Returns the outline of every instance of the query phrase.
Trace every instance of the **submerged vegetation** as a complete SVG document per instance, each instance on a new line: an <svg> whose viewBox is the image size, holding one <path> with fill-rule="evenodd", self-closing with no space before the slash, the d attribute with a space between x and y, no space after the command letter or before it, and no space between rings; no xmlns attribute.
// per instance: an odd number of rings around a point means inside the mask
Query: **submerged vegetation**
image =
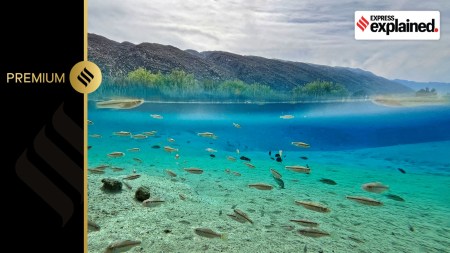
<svg viewBox="0 0 450 253"><path fill-rule="evenodd" d="M168 74L164 74L160 72L154 73L143 68L139 68L130 72L126 75L113 77L106 77L98 90L91 95L96 99L108 97L138 97L147 100L165 100L178 101L182 100L219 101L268 101L296 101L317 100L340 99L355 97L351 95L343 85L330 82L317 80L306 84L299 84L291 90L276 90L267 85L256 83L247 83L240 80L228 80L224 81L212 80L198 80L193 75L181 70L174 70Z"/></svg>

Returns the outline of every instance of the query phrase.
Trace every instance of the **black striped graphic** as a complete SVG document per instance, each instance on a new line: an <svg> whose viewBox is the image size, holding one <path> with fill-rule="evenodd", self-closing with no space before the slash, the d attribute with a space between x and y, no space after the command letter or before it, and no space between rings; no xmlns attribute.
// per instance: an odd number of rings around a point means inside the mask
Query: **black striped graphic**
<svg viewBox="0 0 450 253"><path fill-rule="evenodd" d="M77 76L77 78L80 82L86 86L91 82L94 77L94 75L85 68L84 68L82 72Z"/></svg>

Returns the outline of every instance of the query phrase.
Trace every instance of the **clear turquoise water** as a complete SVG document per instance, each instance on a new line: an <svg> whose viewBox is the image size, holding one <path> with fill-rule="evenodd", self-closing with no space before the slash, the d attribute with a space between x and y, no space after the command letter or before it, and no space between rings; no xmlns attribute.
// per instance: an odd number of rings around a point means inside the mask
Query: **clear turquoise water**
<svg viewBox="0 0 450 253"><path fill-rule="evenodd" d="M127 231L127 236L143 240L141 248L133 248L129 252L257 252L303 252L305 244L309 252L385 252L449 252L450 244L450 117L450 107L388 108L367 102L292 104L147 104L128 110L97 109L91 100L87 117L95 123L89 127L89 134L100 134L102 138L89 138L89 168L104 164L126 168L123 172L107 171L105 175L89 174L90 187L96 187L89 196L89 215L106 225L97 235L89 233L90 252L102 252L105 241L117 232L109 225L118 222L114 217L101 215L99 205L103 193L96 193L99 180L104 177L117 177L130 174L132 170L157 180L169 189L174 182L163 172L168 168L176 172L180 183L191 189L199 200L187 206L184 201L173 199L169 205L158 207L158 220L167 220L164 226L153 225L155 231L169 224L173 228L172 237L159 234L141 238L142 229L134 231L131 226ZM297 218L306 218L318 221L321 228L332 235L320 238L305 237L295 232L302 227L288 221ZM227 241L200 238L192 232L195 226L207 226L228 233ZM175 222L178 208L189 209L221 210L220 214L200 213L193 215L189 226ZM255 224L249 229L225 216L235 205L253 217ZM332 210L330 214L316 213L294 204L294 200L306 200L322 203ZM386 194L367 193L361 189L361 184L378 181L390 186ZM346 199L349 194L368 197L384 202L382 207L365 206ZM141 140L114 136L112 132L127 131L135 134L157 130L156 136ZM285 170L284 165L309 165L312 174L300 174ZM270 192L248 188L248 183L263 182L275 186ZM268 169L273 167L283 175L285 189L280 189ZM185 167L200 167L206 172L201 175L195 175L184 172ZM257 168L251 169L245 166L239 156L247 156ZM114 151L121 151L127 155L113 160L105 155ZM292 140L310 143L310 148L299 148L291 145ZM197 136L198 132L212 132L219 137L214 139ZM403 202L386 198L388 192L403 197ZM321 177L336 180L337 186L320 182ZM167 145L180 150L173 153L164 152L162 147ZM225 173L225 169L239 172L243 176L238 177ZM274 155L282 150L282 162L274 161ZM294 119L282 119L278 116L288 114L295 115ZM152 118L149 114L161 114L164 118L160 120ZM126 149L139 147L141 152L131 153ZM243 243L243 233L254 239ZM154 243L152 238L164 238L164 243ZM226 156L236 156L237 162L227 161ZM217 150L212 158L206 148ZM261 248L261 241L266 241L269 246ZM141 158L142 163L134 162L133 157ZM241 124L241 128L234 128L233 123ZM152 145L159 145L161 149L153 149ZM173 138L176 142L168 142L167 138ZM397 168L402 168L406 173L401 173ZM295 227L291 232L286 226Z"/></svg>

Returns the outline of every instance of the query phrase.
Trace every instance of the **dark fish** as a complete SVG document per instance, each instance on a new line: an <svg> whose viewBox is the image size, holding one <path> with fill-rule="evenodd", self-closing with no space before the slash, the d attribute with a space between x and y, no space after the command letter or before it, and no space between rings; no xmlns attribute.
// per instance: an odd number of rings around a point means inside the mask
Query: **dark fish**
<svg viewBox="0 0 450 253"><path fill-rule="evenodd" d="M269 151L269 156L271 156L271 151Z"/></svg>
<svg viewBox="0 0 450 253"><path fill-rule="evenodd" d="M156 149L160 149L160 146L158 145L154 145L150 148Z"/></svg>
<svg viewBox="0 0 450 253"><path fill-rule="evenodd" d="M280 187L282 189L284 189L284 181L280 178L273 177L276 182Z"/></svg>
<svg viewBox="0 0 450 253"><path fill-rule="evenodd" d="M398 168L399 171L404 174L407 172L401 168Z"/></svg>
<svg viewBox="0 0 450 253"><path fill-rule="evenodd" d="M281 157L277 157L276 160L278 162L282 162L282 161Z"/></svg>
<svg viewBox="0 0 450 253"><path fill-rule="evenodd" d="M404 202L405 200L401 197L397 195L391 194L386 194L385 196L390 199L397 201L399 201Z"/></svg>
<svg viewBox="0 0 450 253"><path fill-rule="evenodd" d="M336 185L337 183L333 180L325 178L323 178L319 180L320 182L331 185Z"/></svg>
<svg viewBox="0 0 450 253"><path fill-rule="evenodd" d="M251 159L244 156L241 156L240 159L242 160L249 161L250 163Z"/></svg>
<svg viewBox="0 0 450 253"><path fill-rule="evenodd" d="M412 232L416 231L415 230L413 226L411 225L409 225L409 230Z"/></svg>
<svg viewBox="0 0 450 253"><path fill-rule="evenodd" d="M275 154L275 157L280 157L280 154L276 153L278 154Z"/></svg>
<svg viewBox="0 0 450 253"><path fill-rule="evenodd" d="M88 150L92 148L92 146L88 146L88 148L87 146Z"/></svg>
<svg viewBox="0 0 450 253"><path fill-rule="evenodd" d="M273 160L275 159L273 157L269 157Z"/></svg>
<svg viewBox="0 0 450 253"><path fill-rule="evenodd" d="M217 157L213 154L208 155L213 158Z"/></svg>
<svg viewBox="0 0 450 253"><path fill-rule="evenodd" d="M305 156L301 156L300 158L304 160L307 160L309 158Z"/></svg>

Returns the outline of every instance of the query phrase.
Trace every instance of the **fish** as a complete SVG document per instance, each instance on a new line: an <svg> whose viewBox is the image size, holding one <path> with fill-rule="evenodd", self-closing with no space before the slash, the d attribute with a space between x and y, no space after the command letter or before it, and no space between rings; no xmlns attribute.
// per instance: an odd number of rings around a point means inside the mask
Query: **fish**
<svg viewBox="0 0 450 253"><path fill-rule="evenodd" d="M316 222L303 219L292 219L289 221L294 222L300 225L308 227L318 227L319 225L320 224Z"/></svg>
<svg viewBox="0 0 450 253"><path fill-rule="evenodd" d="M199 132L201 133L197 133L197 135L202 137L216 139L217 137L214 133L210 132Z"/></svg>
<svg viewBox="0 0 450 253"><path fill-rule="evenodd" d="M213 158L217 157L213 154L208 155Z"/></svg>
<svg viewBox="0 0 450 253"><path fill-rule="evenodd" d="M132 135L131 132L124 131L121 131L117 132L113 132L113 135L120 136L130 136Z"/></svg>
<svg viewBox="0 0 450 253"><path fill-rule="evenodd" d="M280 178L275 178L274 176L274 179L278 185L279 185L281 189L285 189L284 185L284 181Z"/></svg>
<svg viewBox="0 0 450 253"><path fill-rule="evenodd" d="M247 221L252 224L253 224L253 222L246 213L241 210L237 209L234 209L234 211L235 215Z"/></svg>
<svg viewBox="0 0 450 253"><path fill-rule="evenodd" d="M226 173L230 173L232 171L228 168L226 168L225 171Z"/></svg>
<svg viewBox="0 0 450 253"><path fill-rule="evenodd" d="M273 177L277 179L281 179L282 177L282 176L279 172L272 168L270 168L271 173Z"/></svg>
<svg viewBox="0 0 450 253"><path fill-rule="evenodd" d="M121 182L130 190L132 190L132 186L128 183L124 181Z"/></svg>
<svg viewBox="0 0 450 253"><path fill-rule="evenodd" d="M89 137L94 138L101 138L103 137L99 134L92 134L90 135L89 136Z"/></svg>
<svg viewBox="0 0 450 253"><path fill-rule="evenodd" d="M125 168L115 167L110 168L114 171L113 172L123 171L124 169Z"/></svg>
<svg viewBox="0 0 450 253"><path fill-rule="evenodd" d="M175 139L171 138L170 138L167 139L168 142L173 142L171 143L175 142Z"/></svg>
<svg viewBox="0 0 450 253"><path fill-rule="evenodd" d="M179 159L180 155L178 154L176 154L175 157L175 159Z"/></svg>
<svg viewBox="0 0 450 253"><path fill-rule="evenodd" d="M218 238L225 239L227 238L226 234L224 234L218 233L208 228L195 228L194 231L197 235L204 237L211 238Z"/></svg>
<svg viewBox="0 0 450 253"><path fill-rule="evenodd" d="M227 159L228 160L233 162L236 161L236 158L232 156L228 156L226 157Z"/></svg>
<svg viewBox="0 0 450 253"><path fill-rule="evenodd" d="M240 159L243 160L250 162L251 162L251 159L247 157L243 156L241 156Z"/></svg>
<svg viewBox="0 0 450 253"><path fill-rule="evenodd" d="M92 148L92 146L90 145L88 146L87 147L88 150Z"/></svg>
<svg viewBox="0 0 450 253"><path fill-rule="evenodd" d="M94 125L94 122L90 120L87 120L87 125Z"/></svg>
<svg viewBox="0 0 450 253"><path fill-rule="evenodd" d="M94 169L103 170L110 167L109 165L103 164L101 165L99 165L93 168Z"/></svg>
<svg viewBox="0 0 450 253"><path fill-rule="evenodd" d="M183 194L179 194L179 198L182 200L186 200L187 197Z"/></svg>
<svg viewBox="0 0 450 253"><path fill-rule="evenodd" d="M238 149L236 149L236 153L239 154L240 154L240 150Z"/></svg>
<svg viewBox="0 0 450 253"><path fill-rule="evenodd" d="M151 131L147 132L143 132L142 134L146 135L147 136L153 136L158 132L156 131Z"/></svg>
<svg viewBox="0 0 450 253"><path fill-rule="evenodd" d="M108 246L104 252L105 253L119 253L127 251L136 246L137 246L141 244L141 241L129 240L117 240L119 241L115 241L108 245Z"/></svg>
<svg viewBox="0 0 450 253"><path fill-rule="evenodd" d="M337 183L333 180L325 178L323 178L319 180L320 182L331 185L336 185Z"/></svg>
<svg viewBox="0 0 450 253"><path fill-rule="evenodd" d="M310 146L311 145L303 142L291 142L291 144L297 147L305 148L309 148Z"/></svg>
<svg viewBox="0 0 450 253"><path fill-rule="evenodd" d="M285 169L295 172L301 173L310 174L310 168L303 166L297 165L293 165L291 166L285 166Z"/></svg>
<svg viewBox="0 0 450 253"><path fill-rule="evenodd" d="M167 174L172 177L177 177L177 174L174 172L168 169L165 170L166 174Z"/></svg>
<svg viewBox="0 0 450 253"><path fill-rule="evenodd" d="M282 158L281 157L277 157L276 160L278 162L282 162Z"/></svg>
<svg viewBox="0 0 450 253"><path fill-rule="evenodd" d="M199 168L184 168L184 170L192 174L202 174L203 172L203 170Z"/></svg>
<svg viewBox="0 0 450 253"><path fill-rule="evenodd" d="M279 117L282 119L292 119L295 117L292 115L283 115Z"/></svg>
<svg viewBox="0 0 450 253"><path fill-rule="evenodd" d="M239 172L233 171L231 173L236 176L241 176L241 174Z"/></svg>
<svg viewBox="0 0 450 253"><path fill-rule="evenodd" d="M205 150L208 152L213 153L213 152L217 152L218 151L211 148L206 148Z"/></svg>
<svg viewBox="0 0 450 253"><path fill-rule="evenodd" d="M357 202L363 204L373 206L382 206L383 204L383 203L377 200L365 197L355 196L346 196L346 198Z"/></svg>
<svg viewBox="0 0 450 253"><path fill-rule="evenodd" d="M128 175L121 180L133 180L138 178L142 175L138 174L132 174Z"/></svg>
<svg viewBox="0 0 450 253"><path fill-rule="evenodd" d="M271 156L271 151L268 152L269 156Z"/></svg>
<svg viewBox="0 0 450 253"><path fill-rule="evenodd" d="M413 226L409 224L408 226L410 231L412 232L416 231L415 230Z"/></svg>
<svg viewBox="0 0 450 253"><path fill-rule="evenodd" d="M313 202L303 201L299 201L295 200L295 203L298 205L300 205L307 209L319 212L326 213L330 212L331 210L327 207L321 204Z"/></svg>
<svg viewBox="0 0 450 253"><path fill-rule="evenodd" d="M385 196L390 199L397 201L404 202L405 200L401 197L397 195L391 194L386 194Z"/></svg>
<svg viewBox="0 0 450 253"><path fill-rule="evenodd" d="M164 146L164 150L167 152L171 152L169 153L174 152L178 152L179 150L175 148L169 147L171 146Z"/></svg>
<svg viewBox="0 0 450 253"><path fill-rule="evenodd" d="M150 114L151 117L155 119L163 119L163 116L158 114Z"/></svg>
<svg viewBox="0 0 450 253"><path fill-rule="evenodd" d="M244 223L247 222L244 218L235 214L227 214L227 216L228 216L234 220L240 222L240 223Z"/></svg>
<svg viewBox="0 0 450 253"><path fill-rule="evenodd" d="M279 151L278 153L279 157L282 157L282 152L284 151L280 150Z"/></svg>
<svg viewBox="0 0 450 253"><path fill-rule="evenodd" d="M299 157L304 160L308 160L308 157L304 156Z"/></svg>
<svg viewBox="0 0 450 253"><path fill-rule="evenodd" d="M137 134L130 136L134 139L146 139L149 137L147 135L141 134Z"/></svg>
<svg viewBox="0 0 450 253"><path fill-rule="evenodd" d="M88 169L91 173L96 174L103 174L105 173L104 169L103 169L91 168L93 169Z"/></svg>
<svg viewBox="0 0 450 253"><path fill-rule="evenodd" d="M112 152L106 155L109 157L116 158L118 157L122 157L126 155L122 152Z"/></svg>
<svg viewBox="0 0 450 253"><path fill-rule="evenodd" d="M248 187L257 189L262 190L272 190L273 188L273 186L268 184L262 183L252 183L254 184L249 184Z"/></svg>
<svg viewBox="0 0 450 253"><path fill-rule="evenodd" d="M248 162L243 163L248 167L254 169L252 168L256 168L256 166Z"/></svg>
<svg viewBox="0 0 450 253"><path fill-rule="evenodd" d="M132 157L133 160L137 162L142 163L143 161L139 158L134 157L133 159Z"/></svg>
<svg viewBox="0 0 450 253"><path fill-rule="evenodd" d="M126 150L129 152L139 152L140 150L140 148L131 148Z"/></svg>
<svg viewBox="0 0 450 253"><path fill-rule="evenodd" d="M235 123L233 123L233 126L236 128L241 128L241 126L239 124Z"/></svg>
<svg viewBox="0 0 450 253"><path fill-rule="evenodd" d="M95 231L99 231L101 229L99 225L93 221L92 220L88 220L88 230Z"/></svg>
<svg viewBox="0 0 450 253"><path fill-rule="evenodd" d="M327 232L316 229L310 228L306 229L301 229L297 231L299 234L310 237L318 238L319 237L327 236L331 235Z"/></svg>
<svg viewBox="0 0 450 253"><path fill-rule="evenodd" d="M379 182L373 182L369 183L363 184L361 188L366 191L374 193L381 193L389 189L389 187Z"/></svg>
<svg viewBox="0 0 450 253"><path fill-rule="evenodd" d="M402 173L405 174L406 172L404 169L400 168L397 169Z"/></svg>
<svg viewBox="0 0 450 253"><path fill-rule="evenodd" d="M145 100L141 99L117 99L119 100L115 100L101 101L96 103L97 108L101 108L118 109L130 109L135 108L143 104Z"/></svg>
<svg viewBox="0 0 450 253"><path fill-rule="evenodd" d="M164 203L165 201L158 198L151 198L144 200L142 203L143 206L148 207L155 207L160 205Z"/></svg>
<svg viewBox="0 0 450 253"><path fill-rule="evenodd" d="M155 149L160 149L160 146L158 145L154 145L150 148Z"/></svg>

